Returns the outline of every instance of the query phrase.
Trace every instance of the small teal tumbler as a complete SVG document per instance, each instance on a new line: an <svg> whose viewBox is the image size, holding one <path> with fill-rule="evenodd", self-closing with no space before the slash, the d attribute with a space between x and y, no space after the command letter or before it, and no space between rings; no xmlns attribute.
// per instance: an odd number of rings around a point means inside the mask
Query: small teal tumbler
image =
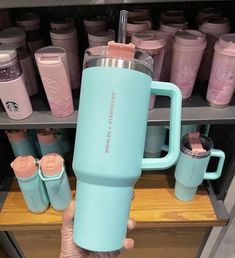
<svg viewBox="0 0 235 258"><path fill-rule="evenodd" d="M184 201L188 201L192 200L196 193L198 186L202 183L204 179L213 180L217 179L220 177L223 167L225 156L224 152L220 150L213 149L213 144L212 140L208 137L204 135L200 135L200 139L202 146L205 151L204 153L193 153L190 144L189 137L189 133L182 138L181 145L181 151L179 159L176 165L175 174L175 180L176 178L175 187L175 194L178 199ZM219 158L218 166L215 172L207 172L207 167L211 156Z"/></svg>
<svg viewBox="0 0 235 258"><path fill-rule="evenodd" d="M71 202L72 198L70 187L68 179L64 165L64 161L62 157L59 155L55 153L49 153L51 154L44 155L39 162L39 174L41 178L45 183L47 191L51 205L55 210L60 211L64 210L68 205Z"/></svg>
<svg viewBox="0 0 235 258"><path fill-rule="evenodd" d="M17 178L19 185L24 197L26 203L29 210L34 213L41 213L45 211L48 207L49 203L49 201L45 187L44 183L41 180L38 174L38 167L35 158L31 156L18 156L11 164L11 166Z"/></svg>
<svg viewBox="0 0 235 258"><path fill-rule="evenodd" d="M110 57L110 53L106 46L89 48L85 53L84 66L79 106L79 111L73 160L73 169L77 177L76 204L73 237L75 243L84 249L101 252L109 252L122 248L127 229L127 224L134 184L140 176L142 170L164 169L173 165L178 160L180 141L181 104L181 93L174 84L152 81L153 59L148 55L136 50L133 58ZM151 94L168 96L171 100L170 119L170 141L168 154L162 158L143 158L150 97ZM128 45L123 44L120 48L125 50Z"/></svg>
<svg viewBox="0 0 235 258"><path fill-rule="evenodd" d="M21 129L10 129L5 131L12 148L13 152L15 157L31 155L35 157L36 155L36 150L33 144L30 140L25 130Z"/></svg>

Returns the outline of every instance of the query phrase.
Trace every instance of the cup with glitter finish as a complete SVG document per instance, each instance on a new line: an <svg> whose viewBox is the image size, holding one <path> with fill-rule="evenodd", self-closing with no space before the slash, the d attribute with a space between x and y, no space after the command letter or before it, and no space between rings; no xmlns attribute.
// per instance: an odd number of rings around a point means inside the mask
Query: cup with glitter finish
<svg viewBox="0 0 235 258"><path fill-rule="evenodd" d="M170 77L170 81L178 86L182 92L182 96L183 100L187 100L191 96L198 71L202 57L204 49L206 48L206 39L204 34L198 31L194 30L184 30L182 31L178 31L175 35L173 43L172 60Z"/></svg>
<svg viewBox="0 0 235 258"><path fill-rule="evenodd" d="M103 31L88 33L89 48L90 47L91 47L107 45L109 41L115 41L115 31L111 29L107 30L109 31Z"/></svg>
<svg viewBox="0 0 235 258"><path fill-rule="evenodd" d="M70 187L68 179L64 165L64 161L62 157L59 155L55 153L51 153L46 155L45 155L40 159L39 164L39 174L42 180L43 181L44 181L49 198L51 205L55 210L60 211L64 210L69 204L71 202L72 198Z"/></svg>
<svg viewBox="0 0 235 258"><path fill-rule="evenodd" d="M37 135L42 155L45 155L49 153L56 153L62 155L63 155L63 148L59 140L57 139L56 134L56 130L54 129L44 128L46 129L40 129L38 130Z"/></svg>
<svg viewBox="0 0 235 258"><path fill-rule="evenodd" d="M12 148L13 152L15 157L21 156L25 156L30 155L36 157L36 152L35 148L33 144L30 140L25 130L21 129L10 129L5 131Z"/></svg>
<svg viewBox="0 0 235 258"><path fill-rule="evenodd" d="M222 35L216 43L214 49L215 53L214 54L211 72L208 87L207 93L206 97L209 104L214 107L221 108L228 106L234 93L235 77L235 34L226 34Z"/></svg>
<svg viewBox="0 0 235 258"><path fill-rule="evenodd" d="M49 201L45 186L43 182L40 178L38 172L38 166L37 166L35 158L31 156L18 156L11 164L11 166L15 174L24 197L27 206L30 211L34 213L41 213L45 211L48 207L49 205Z"/></svg>
<svg viewBox="0 0 235 258"><path fill-rule="evenodd" d="M71 84L72 89L77 89L80 85L80 63L79 58L78 43L76 27L72 29L56 30L51 29L50 33L51 41L52 41L52 45L55 46L63 48L66 50L67 58L69 69Z"/></svg>
<svg viewBox="0 0 235 258"><path fill-rule="evenodd" d="M0 32L0 43L8 47L13 47L17 50L17 54L24 77L26 88L29 96L35 95L38 91L38 85L34 68L32 58L28 49L28 47L26 43L26 34L23 29L16 27L11 27L9 28L4 30Z"/></svg>
<svg viewBox="0 0 235 258"><path fill-rule="evenodd" d="M177 162L175 172L175 177L176 181L175 186L175 194L178 199L184 201L188 201L192 200L196 193L198 186L202 183L204 179L210 180L214 180L219 178L221 174L223 167L225 156L224 152L220 150L213 149L213 144L212 140L208 136L200 135L198 139L191 139L192 134L188 134L182 138L181 145L181 151L179 159ZM208 164L211 157L215 157L220 158L215 172L208 172L207 169Z"/></svg>
<svg viewBox="0 0 235 258"><path fill-rule="evenodd" d="M150 55L153 59L154 62L153 67L153 79L159 82L161 73L163 60L164 56L164 52L166 44L166 40L164 36L159 32L155 31L147 31L145 32L134 33L133 32L131 41L136 47L136 48L145 53ZM156 95L151 95L149 109L153 109L155 105Z"/></svg>
<svg viewBox="0 0 235 258"><path fill-rule="evenodd" d="M33 112L31 104L26 88L26 83L24 79L24 75L23 74L17 58L17 53L14 47L2 45L0 47L0 98L5 110L10 118L16 120L24 119L30 116Z"/></svg>
<svg viewBox="0 0 235 258"><path fill-rule="evenodd" d="M64 48L52 46L47 47L43 48L36 51L35 56L37 64L42 81L47 97L51 111L53 116L58 117L66 117L72 114L74 110L70 80L69 69L68 65L66 52Z"/></svg>
<svg viewBox="0 0 235 258"><path fill-rule="evenodd" d="M209 80L213 58L214 52L214 46L216 42L221 35L226 34L230 32L230 24L227 18L223 17L219 17L221 18L209 18L202 23L199 27L199 30L205 34L206 34L207 44L207 46L204 52L199 70L198 74L198 78L201 80L205 81Z"/></svg>

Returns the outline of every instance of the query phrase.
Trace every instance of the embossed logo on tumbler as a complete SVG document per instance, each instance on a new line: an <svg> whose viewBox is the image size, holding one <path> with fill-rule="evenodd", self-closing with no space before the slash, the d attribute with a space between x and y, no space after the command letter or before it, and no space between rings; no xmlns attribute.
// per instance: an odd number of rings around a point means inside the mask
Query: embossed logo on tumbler
<svg viewBox="0 0 235 258"><path fill-rule="evenodd" d="M178 31L175 35L173 44L172 61L170 79L170 81L178 86L182 92L182 96L183 100L187 100L191 96L196 78L202 57L204 49L206 48L206 40L205 35L198 31L194 30L184 30L182 31Z"/></svg>
<svg viewBox="0 0 235 258"><path fill-rule="evenodd" d="M204 135L201 135L197 132L186 134L182 139L181 144L181 151L179 159L177 162L175 172L175 177L176 181L175 186L175 194L178 199L184 201L188 201L192 200L197 190L198 186L202 183L204 179L212 180L217 179L220 177L223 167L225 156L224 152L220 150L213 149L213 144L212 140L208 137ZM215 157L220 158L215 172L206 172L207 168L210 158L211 157Z"/></svg>
<svg viewBox="0 0 235 258"><path fill-rule="evenodd" d="M64 165L64 161L62 157L59 155L55 153L51 153L51 154L44 155L41 159L39 163L40 165L40 171L39 171L41 179L45 182L45 184L49 198L51 204L54 209L58 211L64 210L69 204L72 199L72 197L69 183L68 179Z"/></svg>
<svg viewBox="0 0 235 258"><path fill-rule="evenodd" d="M45 187L44 183L43 182L40 178L38 174L38 166L37 166L35 158L31 156L18 156L11 164L11 166L17 178L19 185L24 197L26 203L29 210L34 213L41 213L45 211L48 207L49 205L49 201Z"/></svg>
<svg viewBox="0 0 235 258"><path fill-rule="evenodd" d="M178 158L179 146L181 107L181 95L179 90L174 84L152 81L153 59L148 55L135 49L133 44L126 44L109 42L108 46L90 48L85 53L81 92L79 106L79 112L73 161L73 168L76 175L79 179L77 182L76 203L73 237L76 244L86 249L96 251L112 251L121 248L126 234L127 222L134 184L141 174L141 170L166 168L174 164ZM164 158L143 159L146 127L147 123L150 94L165 95L171 98L170 131L170 151ZM90 126L91 122L95 124L95 128Z"/></svg>
<svg viewBox="0 0 235 258"><path fill-rule="evenodd" d="M24 77L18 61L17 56L16 50L12 47L2 45L0 48L0 98L6 111L8 116L12 119L18 120L26 118L31 115L33 111L29 97L26 88Z"/></svg>
<svg viewBox="0 0 235 258"><path fill-rule="evenodd" d="M49 46L36 51L35 56L37 64L43 84L51 110L53 116L58 117L65 117L71 115L74 111L70 80L69 70L66 53L65 49L58 47Z"/></svg>
<svg viewBox="0 0 235 258"><path fill-rule="evenodd" d="M235 78L235 34L225 34L219 38L215 45L214 50L215 50L213 60L211 72L208 87L207 93L206 97L209 104L214 107L221 108L228 106L230 102L234 92Z"/></svg>

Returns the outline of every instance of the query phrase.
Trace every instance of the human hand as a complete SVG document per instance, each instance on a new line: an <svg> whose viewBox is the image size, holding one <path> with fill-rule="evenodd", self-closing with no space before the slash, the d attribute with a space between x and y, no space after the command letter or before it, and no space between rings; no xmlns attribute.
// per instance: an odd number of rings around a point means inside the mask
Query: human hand
<svg viewBox="0 0 235 258"><path fill-rule="evenodd" d="M123 249L117 251L105 253L101 253L88 251L83 249L76 245L73 241L73 226L74 222L73 222L75 207L75 203L73 200L64 212L63 217L63 222L61 232L61 251L60 258L114 258L120 255L121 252L123 251L132 249L134 246L134 240L129 238L124 239ZM135 224L136 224L135 220L129 218L128 223L128 230L131 230L135 228Z"/></svg>

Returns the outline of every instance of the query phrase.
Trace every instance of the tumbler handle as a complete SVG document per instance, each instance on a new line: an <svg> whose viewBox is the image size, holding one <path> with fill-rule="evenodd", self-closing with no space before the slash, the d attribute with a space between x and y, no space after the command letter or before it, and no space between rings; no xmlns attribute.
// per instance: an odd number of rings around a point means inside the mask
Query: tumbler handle
<svg viewBox="0 0 235 258"><path fill-rule="evenodd" d="M210 180L214 180L219 178L222 172L224 162L225 158L225 153L223 151L216 149L212 149L211 152L211 157L217 157L219 158L218 167L217 165L217 170L214 172L206 172L204 175L204 179Z"/></svg>
<svg viewBox="0 0 235 258"><path fill-rule="evenodd" d="M170 121L169 144L169 152L165 157L161 158L144 158L142 162L142 169L145 170L164 169L168 168L174 164L177 160L179 155L180 149L180 137L181 119L181 115L182 97L181 92L177 86L171 83L152 81L151 90L151 94L154 95L168 96L171 100L170 111Z"/></svg>

